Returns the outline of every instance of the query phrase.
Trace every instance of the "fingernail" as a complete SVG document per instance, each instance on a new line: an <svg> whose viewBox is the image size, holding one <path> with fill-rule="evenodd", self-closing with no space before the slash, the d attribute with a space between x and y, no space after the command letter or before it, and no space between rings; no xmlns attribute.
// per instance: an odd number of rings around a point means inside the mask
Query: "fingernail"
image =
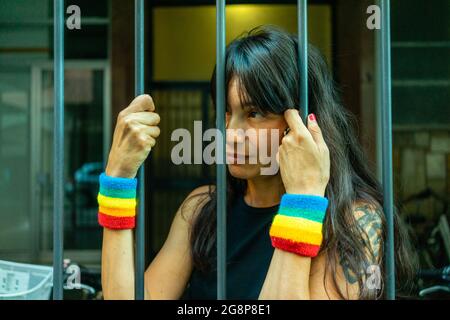
<svg viewBox="0 0 450 320"><path fill-rule="evenodd" d="M316 117L315 114L311 113L309 116L309 120L312 121L316 121Z"/></svg>

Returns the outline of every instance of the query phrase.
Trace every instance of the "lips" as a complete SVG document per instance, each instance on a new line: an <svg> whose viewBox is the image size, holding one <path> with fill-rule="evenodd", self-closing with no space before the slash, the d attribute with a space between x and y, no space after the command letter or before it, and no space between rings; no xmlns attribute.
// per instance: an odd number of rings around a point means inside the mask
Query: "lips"
<svg viewBox="0 0 450 320"><path fill-rule="evenodd" d="M234 153L227 153L227 156L238 158L237 157L249 158L248 157L247 155L243 155Z"/></svg>
<svg viewBox="0 0 450 320"><path fill-rule="evenodd" d="M235 153L227 152L227 160L228 158L231 159L236 159L234 160L241 159L248 159L248 156L240 154Z"/></svg>
<svg viewBox="0 0 450 320"><path fill-rule="evenodd" d="M234 153L227 153L226 155L228 164L229 163L237 163L238 161L238 159L244 159L244 160L246 163L249 157L245 155L242 155Z"/></svg>

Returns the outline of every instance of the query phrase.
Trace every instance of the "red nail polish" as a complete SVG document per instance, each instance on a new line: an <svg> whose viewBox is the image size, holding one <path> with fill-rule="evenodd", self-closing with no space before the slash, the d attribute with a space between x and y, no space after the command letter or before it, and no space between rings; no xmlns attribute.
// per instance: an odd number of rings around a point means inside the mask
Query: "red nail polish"
<svg viewBox="0 0 450 320"><path fill-rule="evenodd" d="M314 121L316 121L316 117L315 114L311 113L309 116L309 120Z"/></svg>

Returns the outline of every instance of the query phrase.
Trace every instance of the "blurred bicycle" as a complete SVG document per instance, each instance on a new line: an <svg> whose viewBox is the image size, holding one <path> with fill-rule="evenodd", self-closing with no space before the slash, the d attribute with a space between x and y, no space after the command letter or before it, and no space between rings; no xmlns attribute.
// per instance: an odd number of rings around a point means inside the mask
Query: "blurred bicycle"
<svg viewBox="0 0 450 320"><path fill-rule="evenodd" d="M416 212L408 214L407 220L412 238L416 240L417 244L417 251L419 259L420 269L417 275L418 296L423 299L450 299L450 230L448 222L448 199L440 195L428 188L421 192L411 196L403 201L403 206L408 205L416 205ZM427 215L423 213L421 204L431 199L440 205L439 210L433 215Z"/></svg>

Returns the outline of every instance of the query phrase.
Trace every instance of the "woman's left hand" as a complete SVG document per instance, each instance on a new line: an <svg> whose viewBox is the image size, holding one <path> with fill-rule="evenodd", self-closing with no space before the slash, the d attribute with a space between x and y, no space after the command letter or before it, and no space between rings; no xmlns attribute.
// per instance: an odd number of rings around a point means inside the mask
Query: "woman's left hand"
<svg viewBox="0 0 450 320"><path fill-rule="evenodd" d="M297 109L289 109L284 112L284 116L290 130L282 139L278 151L278 158L281 175L286 192L292 194L304 194L324 196L326 187L328 183L330 174L330 163L329 150L324 140L316 119L313 113L308 116L308 127L305 126L301 118Z"/></svg>

